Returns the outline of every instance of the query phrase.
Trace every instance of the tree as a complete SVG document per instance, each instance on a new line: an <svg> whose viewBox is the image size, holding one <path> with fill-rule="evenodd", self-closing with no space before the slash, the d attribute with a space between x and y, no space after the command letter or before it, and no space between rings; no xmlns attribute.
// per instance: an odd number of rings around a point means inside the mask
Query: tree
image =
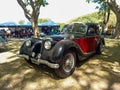
<svg viewBox="0 0 120 90"><path fill-rule="evenodd" d="M50 21L52 19L46 18L41 18L43 19L39 18L38 21L38 23L42 23Z"/></svg>
<svg viewBox="0 0 120 90"><path fill-rule="evenodd" d="M38 24L38 19L40 11L40 7L43 6L47 5L48 3L47 4L46 0L17 0L18 3L22 8L24 12L25 17L31 22L33 30L34 30L34 34L36 37L39 32L38 29L39 31Z"/></svg>
<svg viewBox="0 0 120 90"><path fill-rule="evenodd" d="M22 24L26 23L25 22L24 20L21 20L17 23Z"/></svg>
<svg viewBox="0 0 120 90"><path fill-rule="evenodd" d="M90 23L89 22L99 23L102 17L103 16L99 13L97 12L93 12L95 13L88 14L75 18L68 21L67 23L78 22Z"/></svg>
<svg viewBox="0 0 120 90"><path fill-rule="evenodd" d="M86 0L87 2L91 2L98 3L100 5L99 9L103 9L104 10L108 8L113 11L116 17L116 22L115 33L114 37L118 39L119 37L120 39L120 5L117 5L119 4L115 1L117 0ZM106 14L104 12L104 14L106 18ZM101 8L104 7L106 8ZM105 5L106 5L106 6L105 7ZM108 17L108 19L109 19L109 18Z"/></svg>

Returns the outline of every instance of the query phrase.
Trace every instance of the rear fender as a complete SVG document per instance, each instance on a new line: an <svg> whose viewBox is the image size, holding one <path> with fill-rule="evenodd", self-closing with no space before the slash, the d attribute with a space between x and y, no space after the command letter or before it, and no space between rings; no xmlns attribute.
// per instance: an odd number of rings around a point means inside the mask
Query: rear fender
<svg viewBox="0 0 120 90"><path fill-rule="evenodd" d="M105 41L103 37L102 36L99 40L98 45L99 46L102 41L103 45L105 45Z"/></svg>

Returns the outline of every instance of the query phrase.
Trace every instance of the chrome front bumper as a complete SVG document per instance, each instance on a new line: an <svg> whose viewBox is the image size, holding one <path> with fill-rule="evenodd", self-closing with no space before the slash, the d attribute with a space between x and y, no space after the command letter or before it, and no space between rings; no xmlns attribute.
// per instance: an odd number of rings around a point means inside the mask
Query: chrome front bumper
<svg viewBox="0 0 120 90"><path fill-rule="evenodd" d="M58 67L59 69L59 64L57 64L51 63L46 60L38 59L33 58L29 58L29 56L24 54L17 54L18 57L20 57L24 58L28 60L30 59L32 63L34 63L38 65L40 64L44 64L51 68L57 69Z"/></svg>
<svg viewBox="0 0 120 90"><path fill-rule="evenodd" d="M29 60L29 56L24 54L17 54L18 57L25 58L27 60Z"/></svg>

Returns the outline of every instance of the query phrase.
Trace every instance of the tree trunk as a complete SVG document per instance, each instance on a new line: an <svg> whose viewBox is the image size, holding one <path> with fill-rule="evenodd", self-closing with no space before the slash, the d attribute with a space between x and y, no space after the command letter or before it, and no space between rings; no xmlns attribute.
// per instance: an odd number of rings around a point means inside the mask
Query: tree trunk
<svg viewBox="0 0 120 90"><path fill-rule="evenodd" d="M117 17L117 19L115 31L115 38L118 39L120 38L120 16L119 15L115 16Z"/></svg>
<svg viewBox="0 0 120 90"><path fill-rule="evenodd" d="M110 8L114 13L116 16L116 24L115 33L114 37L117 39L120 38L120 9L118 4L117 6L116 0L110 0L110 2L108 4Z"/></svg>
<svg viewBox="0 0 120 90"><path fill-rule="evenodd" d="M34 18L30 19L34 21L31 21L34 34L35 37L39 37L39 32L38 21L36 17L32 17Z"/></svg>
<svg viewBox="0 0 120 90"><path fill-rule="evenodd" d="M41 5L42 5L46 4L45 0L44 1L42 0L27 0L25 3L25 0L17 0L18 4L23 8L25 16L32 24L32 27L34 32L34 36L39 37L40 37L39 32L38 22L39 12ZM30 9L26 7L28 6L32 7ZM30 11L31 11L31 12L30 13Z"/></svg>
<svg viewBox="0 0 120 90"><path fill-rule="evenodd" d="M37 23L33 22L32 23L33 30L34 32L34 36L37 36L39 32L39 29Z"/></svg>

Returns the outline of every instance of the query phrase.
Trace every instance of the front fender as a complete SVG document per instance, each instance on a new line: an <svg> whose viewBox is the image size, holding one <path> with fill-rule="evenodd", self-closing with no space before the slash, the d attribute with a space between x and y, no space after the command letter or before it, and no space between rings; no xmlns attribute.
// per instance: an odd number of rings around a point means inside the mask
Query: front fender
<svg viewBox="0 0 120 90"><path fill-rule="evenodd" d="M52 55L51 59L52 57L52 60L59 62L63 56L67 51L71 49L76 51L77 52L81 52L81 50L80 50L78 45L73 41L69 40L63 40L59 42L54 46L52 53L51 57Z"/></svg>
<svg viewBox="0 0 120 90"><path fill-rule="evenodd" d="M20 48L19 53L20 54L25 54L30 56L31 55L31 51L32 51L31 47L27 47L26 45L26 41L31 39L28 39L24 41L23 42Z"/></svg>
<svg viewBox="0 0 120 90"><path fill-rule="evenodd" d="M24 54L23 53L26 48L26 44L25 46L26 41L23 41L23 42L20 48L20 54Z"/></svg>

